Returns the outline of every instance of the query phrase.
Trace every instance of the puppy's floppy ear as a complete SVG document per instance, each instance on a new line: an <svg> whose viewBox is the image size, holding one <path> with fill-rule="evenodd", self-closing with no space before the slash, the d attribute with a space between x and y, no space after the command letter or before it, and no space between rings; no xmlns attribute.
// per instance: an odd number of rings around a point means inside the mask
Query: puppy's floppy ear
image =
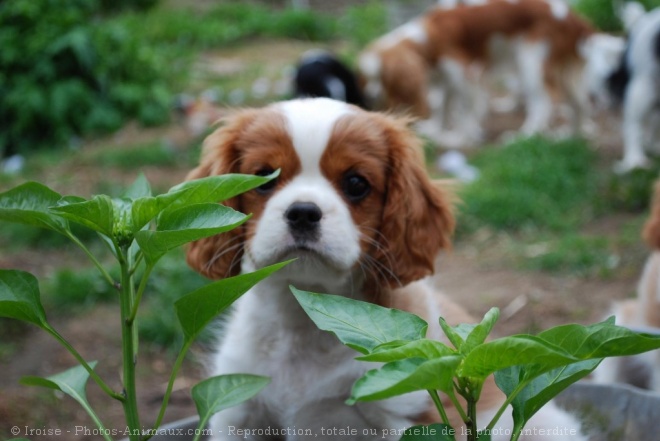
<svg viewBox="0 0 660 441"><path fill-rule="evenodd" d="M223 125L205 139L202 150L200 164L187 175L186 180L198 179L203 177L237 172L240 161L240 154L237 147L237 142L244 130L254 118L256 112L252 110L244 110L226 119ZM239 226L233 230L193 242L189 246L187 250L187 262L194 269L205 276L214 279L218 279L237 275L240 270L240 261L243 252L244 226ZM219 202L238 211L241 211L240 195L229 200Z"/></svg>
<svg viewBox="0 0 660 441"><path fill-rule="evenodd" d="M660 250L660 180L655 183L650 215L644 227L642 235L648 246L655 250Z"/></svg>
<svg viewBox="0 0 660 441"><path fill-rule="evenodd" d="M433 273L435 260L440 250L450 246L455 223L450 199L437 183L431 182L424 165L421 142L407 126L407 121L386 117L385 134L390 147L389 158L389 176L381 229L384 240L379 250L380 255L376 257L385 267L392 270L387 282L393 287L402 286Z"/></svg>

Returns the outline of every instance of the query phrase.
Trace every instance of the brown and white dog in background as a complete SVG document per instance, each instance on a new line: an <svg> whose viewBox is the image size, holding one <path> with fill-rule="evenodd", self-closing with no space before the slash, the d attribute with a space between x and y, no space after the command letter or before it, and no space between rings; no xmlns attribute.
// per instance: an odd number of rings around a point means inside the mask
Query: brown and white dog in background
<svg viewBox="0 0 660 441"><path fill-rule="evenodd" d="M240 440L247 432L231 432L231 428L251 429L251 440L272 439L266 433L285 428L309 429L319 440L336 441L337 434L324 429L349 427L356 431L351 440L399 439L395 432L415 424L439 420L428 394L422 391L386 400L346 405L353 382L374 366L355 360L357 353L314 325L292 295L289 285L305 290L331 293L413 312L428 320L428 338L442 339L437 317L443 316L452 326L462 322L475 322L463 309L438 292L425 278L433 273L437 254L449 246L454 223L450 199L426 174L420 140L408 129L408 120L371 112L334 100L319 98L276 103L261 109L244 110L226 119L225 124L205 140L200 165L189 174L189 179L228 173L265 175L280 169L278 179L223 203L253 217L235 230L193 243L188 251L188 263L195 269L210 278L223 278L293 258L298 259L254 287L237 301L227 320L211 374L250 373L272 377L271 383L250 402L219 412L211 423L215 440ZM578 432L579 424L551 404L532 423L534 427L549 428L563 427ZM485 385L482 396L484 414L492 414L505 398L492 381ZM306 438L284 433L275 439L294 441Z"/></svg>
<svg viewBox="0 0 660 441"><path fill-rule="evenodd" d="M547 129L551 119L553 107L549 84L558 84L566 94L573 112L572 129L578 133L587 122L589 104L582 73L585 60L580 48L593 33L591 26L572 12L564 0L488 0L482 4L460 5L454 8L435 7L422 16L399 27L371 43L359 56L358 67L366 96L376 107L403 110L425 120L421 131L435 139L450 119L449 106L453 106L459 133L468 144L481 140L480 121L487 109L487 96L479 83L484 71L491 71L504 64L515 71L526 110L526 118L520 130L523 134L532 134ZM433 98L444 95L443 100Z"/></svg>
<svg viewBox="0 0 660 441"><path fill-rule="evenodd" d="M642 236L647 244L651 249L651 253L648 257L638 284L636 298L615 303L613 307L616 323L621 326L625 326L637 331L660 334L660 180L655 185L651 214L645 225ZM660 392L660 351L656 350L631 357L615 358L606 358L594 373L594 380L599 383L624 383Z"/></svg>

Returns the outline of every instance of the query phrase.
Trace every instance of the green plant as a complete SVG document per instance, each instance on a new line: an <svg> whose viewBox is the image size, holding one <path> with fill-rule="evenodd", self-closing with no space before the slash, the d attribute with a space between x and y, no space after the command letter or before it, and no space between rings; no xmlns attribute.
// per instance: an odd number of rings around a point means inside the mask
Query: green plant
<svg viewBox="0 0 660 441"><path fill-rule="evenodd" d="M461 190L460 195L463 202L460 207L461 225L485 224L500 229L519 230L525 227L544 228L560 231L572 228L590 219L594 212L593 202L598 192L599 176L593 165L596 160L595 154L582 140L569 140L556 142L538 137L517 141L500 148L488 149L473 160L481 172L480 178Z"/></svg>
<svg viewBox="0 0 660 441"><path fill-rule="evenodd" d="M562 235L551 242L537 243L526 246L527 251L522 264L523 268L547 271L556 273L563 272L585 276L596 276L605 277L618 265L618 257L614 251L615 245L609 236L593 236L577 234Z"/></svg>
<svg viewBox="0 0 660 441"><path fill-rule="evenodd" d="M99 3L95 0L8 0L0 3L0 134L0 152L12 154L36 148L68 145L73 138L88 134L108 132L119 128L126 119L134 118L147 125L162 123L169 118L170 95L161 75L165 65L164 59L149 46L140 41L139 35L130 33L117 21L103 19L98 15Z"/></svg>
<svg viewBox="0 0 660 441"><path fill-rule="evenodd" d="M154 431L144 431L139 415L136 390L135 367L138 357L138 311L153 270L167 252L189 242L230 230L244 223L249 217L217 203L263 184L275 177L276 173L267 177L236 175L215 176L181 184L160 195L153 196L147 180L141 175L120 199L98 194L89 200L74 196L63 196L41 184L33 182L26 183L0 194L0 220L48 229L67 237L88 256L106 283L117 294L122 333L122 391L114 391L94 370L96 362L86 360L47 320L37 279L29 273L15 270L0 270L0 317L15 319L35 325L51 335L71 353L80 365L47 378L25 377L22 383L61 391L75 399L91 417L104 439L111 440L112 430L107 429L86 398L85 389L89 377L109 396L123 404L129 440L148 439ZM183 331L183 339L158 416L153 426L156 430L162 422L174 382L188 349L209 322L255 284L285 264L275 264L252 273L213 282L183 296L174 305L178 321ZM212 378L196 386L193 391L202 426L214 412L237 403L254 395L268 382L267 378L244 375L231 375ZM84 243L72 233L71 224L78 224L97 233L119 266L119 276L113 277Z"/></svg>
<svg viewBox="0 0 660 441"><path fill-rule="evenodd" d="M348 36L356 47L362 48L370 42L384 34L388 31L388 27L387 12L383 2L372 0L363 5L354 5L349 7L343 17L339 19L338 27L342 35Z"/></svg>
<svg viewBox="0 0 660 441"><path fill-rule="evenodd" d="M636 333L615 325L613 319L587 326L573 324L555 327L534 335L523 334L487 340L500 314L496 308L491 309L479 324L462 324L452 327L439 317L440 325L452 346L426 338L428 323L413 314L343 297L305 292L292 287L292 291L305 311L320 329L334 333L342 343L361 353L357 360L385 363L378 369L369 370L354 383L348 403L385 399L415 391L428 391L443 421L441 425L410 431L400 439L408 441L415 439L415 432L435 433L425 439L453 441L456 429L451 427L439 393L447 395L463 419L468 440L489 440L492 433L497 430L497 422L508 406L512 406L513 426L511 440L517 440L523 432L526 422L545 404L567 387L592 372L604 357L630 355L660 348L660 337ZM483 431L478 432L476 405L486 379L492 375L507 398ZM465 406L459 402L458 395L465 399Z"/></svg>
<svg viewBox="0 0 660 441"><path fill-rule="evenodd" d="M602 31L609 32L617 32L622 30L622 25L617 8L622 7L626 2L626 0L577 0L572 6L574 10L586 18L597 28ZM631 0L642 4L649 11L660 5L659 0Z"/></svg>

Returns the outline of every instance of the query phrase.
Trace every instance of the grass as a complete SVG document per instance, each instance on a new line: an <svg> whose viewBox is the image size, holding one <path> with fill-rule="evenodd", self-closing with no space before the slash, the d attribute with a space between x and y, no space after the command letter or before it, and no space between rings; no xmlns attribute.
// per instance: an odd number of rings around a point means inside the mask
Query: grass
<svg viewBox="0 0 660 441"><path fill-rule="evenodd" d="M159 140L155 140L147 143L134 145L124 148L118 149L110 147L96 150L93 155L87 156L86 162L92 165L96 165L104 167L114 167L125 170L136 170L147 166L170 167L177 166L182 160L187 164L190 162L186 158L182 158L181 153L176 151L174 148Z"/></svg>
<svg viewBox="0 0 660 441"><path fill-rule="evenodd" d="M459 213L458 239L469 242L476 240L475 232L490 230L489 236L503 236L508 258L504 261L521 269L585 277L608 277L621 267L636 267L646 253L638 235L647 215L652 186L660 168L657 162L651 170L640 170L623 176L612 173L609 166L602 164L588 144L582 140L554 141L538 137L515 141L507 145L485 148L475 155L472 161L480 170L480 179L464 187L460 194L462 202ZM619 232L595 233L591 231L601 219L615 215L623 215L630 219Z"/></svg>
<svg viewBox="0 0 660 441"><path fill-rule="evenodd" d="M538 136L515 142L500 148L494 147L487 148L474 158L474 163L480 170L480 179L465 187L461 194L463 203L459 225L486 225L499 230L519 230L523 228L537 228L555 230L569 230L590 219L593 214L593 202L599 187L599 176L593 166L596 161L596 155L583 140L573 140L554 142Z"/></svg>

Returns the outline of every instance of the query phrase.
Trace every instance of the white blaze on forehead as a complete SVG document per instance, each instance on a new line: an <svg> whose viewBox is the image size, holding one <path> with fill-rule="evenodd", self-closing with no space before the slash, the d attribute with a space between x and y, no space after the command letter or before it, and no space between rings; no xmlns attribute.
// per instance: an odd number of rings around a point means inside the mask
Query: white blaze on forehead
<svg viewBox="0 0 660 441"><path fill-rule="evenodd" d="M560 20L566 19L570 11L568 4L563 0L546 0L550 7L552 15L555 19Z"/></svg>
<svg viewBox="0 0 660 441"><path fill-rule="evenodd" d="M294 100L281 103L277 105L285 117L289 134L294 148L301 162L303 174L320 175L320 162L335 124L343 116L354 112L346 103L325 98L311 99Z"/></svg>

